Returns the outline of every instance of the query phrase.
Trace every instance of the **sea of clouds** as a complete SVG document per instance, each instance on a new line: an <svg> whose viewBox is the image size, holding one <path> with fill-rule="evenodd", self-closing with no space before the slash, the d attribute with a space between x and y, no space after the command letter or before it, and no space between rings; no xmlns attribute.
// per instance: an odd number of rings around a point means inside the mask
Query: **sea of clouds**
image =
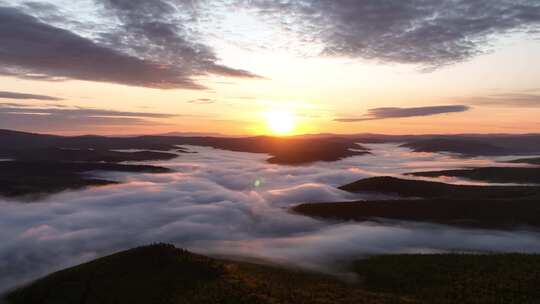
<svg viewBox="0 0 540 304"><path fill-rule="evenodd" d="M174 173L158 174L95 173L96 175L125 182L121 184L60 193L32 203L0 199L0 293L48 273L117 251L155 242L166 242L204 254L254 259L280 264L332 272L334 262L370 254L454 251L540 252L540 232L525 230L501 231L455 228L446 226L396 221L383 222L343 223L327 222L293 214L287 209L299 203L342 201L375 198L365 194L350 194L335 187L366 177L380 175L398 175L405 172L491 165L496 159L471 158L465 159L449 155L426 153L413 153L396 145L378 144L369 146L374 154L353 157L330 163L321 162L303 166L285 166L265 163L268 155L225 151L199 147L187 147L195 153L181 154L177 159L149 163L173 168ZM447 179L446 182L471 183L463 180Z"/></svg>

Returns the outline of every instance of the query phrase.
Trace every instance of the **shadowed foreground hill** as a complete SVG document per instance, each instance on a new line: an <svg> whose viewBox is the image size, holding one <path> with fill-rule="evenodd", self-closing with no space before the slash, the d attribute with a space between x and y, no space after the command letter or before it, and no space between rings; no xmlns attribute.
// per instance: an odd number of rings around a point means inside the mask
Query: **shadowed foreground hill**
<svg viewBox="0 0 540 304"><path fill-rule="evenodd" d="M353 269L364 281L365 288L378 292L404 296L408 298L419 299L424 303L502 303L509 304L513 303L526 304L540 303L540 255L510 254L446 254L424 255L384 255L358 260L353 263Z"/></svg>
<svg viewBox="0 0 540 304"><path fill-rule="evenodd" d="M246 263L233 262L214 259L194 254L178 249L171 245L155 245L137 248L122 252L52 274L6 296L9 304L74 304L84 303L88 304L121 303L137 304L186 303L192 304L205 303L229 303L234 304L265 303L401 303L396 297L379 295L365 291L327 276L291 270L286 270Z"/></svg>
<svg viewBox="0 0 540 304"><path fill-rule="evenodd" d="M187 303L191 304L214 303L246 304L251 303L288 303L292 304L323 303L484 303L537 303L540 299L540 256L530 255L401 255L379 256L355 261L348 267L360 278L354 283L345 283L324 275L294 270L288 270L254 264L213 259L177 249L171 245L151 245L122 252L52 274L27 286L12 292L6 298L11 304L68 304L125 303L136 304Z"/></svg>

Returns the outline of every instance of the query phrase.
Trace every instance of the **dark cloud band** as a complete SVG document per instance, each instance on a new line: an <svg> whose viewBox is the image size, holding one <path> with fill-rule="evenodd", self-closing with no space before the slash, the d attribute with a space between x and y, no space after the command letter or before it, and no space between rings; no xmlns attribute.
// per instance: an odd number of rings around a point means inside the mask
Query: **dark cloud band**
<svg viewBox="0 0 540 304"><path fill-rule="evenodd" d="M468 98L464 100L471 104L482 106L489 106L512 107L527 107L531 108L540 107L540 94L522 93L504 93L502 94L494 94L486 96L480 97L474 97Z"/></svg>
<svg viewBox="0 0 540 304"><path fill-rule="evenodd" d="M90 127L124 126L137 125L149 125L164 124L159 120L175 117L176 115L157 113L137 112L119 111L76 107L78 108L69 108L61 106L37 107L5 103L0 105L0 128L27 130L69 131L84 130Z"/></svg>
<svg viewBox="0 0 540 304"><path fill-rule="evenodd" d="M360 117L340 118L335 119L335 121L342 122L354 122L385 119L396 118L402 118L424 116L428 116L448 113L463 112L468 111L470 108L464 105L447 105L443 106L438 106L416 107L407 108L393 107L386 107L369 109L366 115Z"/></svg>
<svg viewBox="0 0 540 304"><path fill-rule="evenodd" d="M204 87L193 80L194 75L215 74L233 77L258 77L246 71L229 68L216 63L217 59L210 51L202 46L198 48L177 36L169 24L150 19L146 22L134 24L126 23L132 32L116 31L105 36L109 39L101 39L103 43L99 43L64 29L45 24L38 19L12 7L0 7L0 19L3 23L0 27L0 74L36 79L49 80L76 79L164 89L182 88L193 89L203 89ZM150 53L156 56L144 56ZM171 61L170 58L179 58ZM167 52L168 57L162 52Z"/></svg>
<svg viewBox="0 0 540 304"><path fill-rule="evenodd" d="M212 104L216 102L216 100L215 99L207 98L197 98L199 99L195 99L187 101L188 103L201 105Z"/></svg>
<svg viewBox="0 0 540 304"><path fill-rule="evenodd" d="M55 97L44 95L39 95L33 94L23 93L4 91L0 91L0 98L5 99L26 99L37 100L54 101L58 101L63 99Z"/></svg>

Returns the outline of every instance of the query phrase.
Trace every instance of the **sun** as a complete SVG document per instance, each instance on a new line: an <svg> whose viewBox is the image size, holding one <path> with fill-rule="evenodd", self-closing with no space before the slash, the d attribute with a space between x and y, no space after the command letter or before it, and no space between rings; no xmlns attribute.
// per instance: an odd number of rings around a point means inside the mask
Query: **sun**
<svg viewBox="0 0 540 304"><path fill-rule="evenodd" d="M267 125L269 130L274 133L280 135L284 135L291 134L294 130L296 126L296 118L294 114L289 111L283 110L272 110L264 113L264 115L267 121Z"/></svg>

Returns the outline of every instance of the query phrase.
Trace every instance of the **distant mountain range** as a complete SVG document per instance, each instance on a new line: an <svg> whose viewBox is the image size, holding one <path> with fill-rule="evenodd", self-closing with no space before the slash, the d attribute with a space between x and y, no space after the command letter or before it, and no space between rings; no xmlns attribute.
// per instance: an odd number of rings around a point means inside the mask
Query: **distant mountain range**
<svg viewBox="0 0 540 304"><path fill-rule="evenodd" d="M22 160L28 158L42 157L49 160L55 157L58 149L70 149L86 155L94 153L104 153L103 151L131 149L168 151L178 149L178 145L191 145L204 146L233 151L271 154L268 162L282 164L300 164L318 161L334 161L350 156L368 153L367 149L359 145L352 139L334 137L320 138L283 137L260 136L236 138L212 137L206 137L158 136L154 135L131 137L110 137L89 135L69 137L28 133L8 130L0 130L0 157ZM125 154L127 160L132 160L133 155ZM116 158L121 160L117 153Z"/></svg>
<svg viewBox="0 0 540 304"><path fill-rule="evenodd" d="M273 156L269 161L282 164L299 164L317 161L334 161L346 157L361 154L357 152L353 153L349 149L368 151L357 143L399 143L403 146L418 152L447 152L463 154L467 156L484 155L531 155L540 154L540 134L469 134L447 135L392 135L370 134L341 135L327 134L312 134L287 137L258 136L242 137L225 137L216 134L190 136L194 133L170 133L159 135L149 135L126 137L113 137L89 135L70 137L29 133L7 130L0 130L0 157L16 157L21 150L28 150L58 148L105 150L120 149L165 150L177 149L176 145L197 145L242 152L266 153Z"/></svg>

